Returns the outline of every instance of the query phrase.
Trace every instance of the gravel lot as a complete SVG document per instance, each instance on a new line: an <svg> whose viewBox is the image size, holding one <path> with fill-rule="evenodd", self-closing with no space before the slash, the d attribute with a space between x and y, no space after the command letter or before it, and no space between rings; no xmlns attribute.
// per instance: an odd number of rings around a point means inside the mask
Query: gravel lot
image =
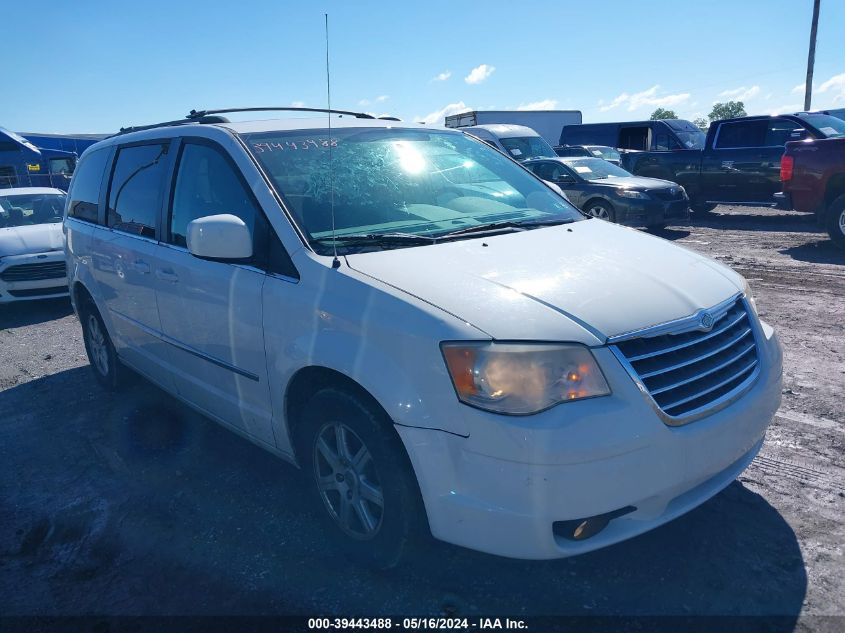
<svg viewBox="0 0 845 633"><path fill-rule="evenodd" d="M574 559L522 563L435 543L411 565L385 575L355 568L332 552L311 513L296 470L188 409L140 379L118 397L103 393L90 375L78 323L66 300L0 308L0 614L394 614L417 615L675 614L784 615L783 630L821 628L818 615L845 615L845 465L842 460L845 443L845 252L836 250L808 216L772 210L721 207L709 218L664 231L662 236L731 265L750 280L762 317L775 326L785 347L784 397L760 456L736 483L700 508L655 531L610 548Z"/></svg>

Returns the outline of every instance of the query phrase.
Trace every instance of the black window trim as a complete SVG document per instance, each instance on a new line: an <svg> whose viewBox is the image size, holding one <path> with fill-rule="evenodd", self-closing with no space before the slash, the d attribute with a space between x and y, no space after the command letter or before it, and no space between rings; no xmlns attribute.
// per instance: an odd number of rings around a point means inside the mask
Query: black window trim
<svg viewBox="0 0 845 633"><path fill-rule="evenodd" d="M259 259L254 252L251 261L240 261L220 262L267 274L288 281L299 282L300 275L291 257L266 214L262 206L257 199L242 172L229 152L218 141L199 136L182 136L175 138L176 146L168 180L166 184L168 194L160 218L162 230L159 236L159 244L173 249L189 252L187 248L173 243L171 239L171 226L172 210L178 173L185 146L190 144L208 147L220 154L231 169L247 194L253 206L263 219L268 233L269 231L267 249L271 246L270 242L274 238L278 247L282 249L284 257L290 265L290 274L272 270L267 252Z"/></svg>
<svg viewBox="0 0 845 633"><path fill-rule="evenodd" d="M164 166L165 171L162 194L166 193L169 182L172 177L173 165L173 153L174 137L155 137L126 143L118 144L113 147L113 153L110 158L111 162L108 171L108 182L104 192L103 208L100 214L103 227L119 234L159 244L161 235L161 207L166 203L166 195L162 195L160 206L155 216L156 226L154 227L155 233L154 237L143 236L116 228L108 224L108 205L113 182L114 173L120 152L124 149L141 146L154 145L168 145L168 159Z"/></svg>

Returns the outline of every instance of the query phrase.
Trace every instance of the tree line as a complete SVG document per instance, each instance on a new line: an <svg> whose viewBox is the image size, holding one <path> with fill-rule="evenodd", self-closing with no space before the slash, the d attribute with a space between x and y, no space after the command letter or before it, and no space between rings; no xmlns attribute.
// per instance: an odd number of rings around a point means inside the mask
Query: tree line
<svg viewBox="0 0 845 633"><path fill-rule="evenodd" d="M710 124L715 121L737 117L747 116L743 101L729 101L724 103L715 103L711 111L706 118L700 117L693 120L694 124L704 131L706 131ZM679 118L676 113L672 110L659 107L650 116L650 120L671 119L675 119Z"/></svg>

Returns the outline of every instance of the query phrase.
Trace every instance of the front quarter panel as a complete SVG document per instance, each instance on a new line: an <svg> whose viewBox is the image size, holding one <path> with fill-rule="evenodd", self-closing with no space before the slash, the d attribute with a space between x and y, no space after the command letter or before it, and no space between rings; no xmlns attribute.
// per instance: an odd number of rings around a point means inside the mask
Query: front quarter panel
<svg viewBox="0 0 845 633"><path fill-rule="evenodd" d="M302 250L294 261L302 274L299 283L269 277L264 290L265 338L274 414L276 445L281 452L293 454L292 445L284 416L286 388L298 370L308 367L324 367L338 372L357 382L377 400L394 422L401 425L445 430L460 435L468 434L439 346L442 340L488 339L482 332L433 306L373 280L364 281L359 274L344 265L335 270L318 256Z"/></svg>

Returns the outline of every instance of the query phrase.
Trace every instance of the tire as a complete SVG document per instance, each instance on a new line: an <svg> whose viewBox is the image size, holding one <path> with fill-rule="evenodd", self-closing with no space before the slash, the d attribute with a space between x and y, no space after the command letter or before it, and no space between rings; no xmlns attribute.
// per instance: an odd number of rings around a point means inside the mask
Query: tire
<svg viewBox="0 0 845 633"><path fill-rule="evenodd" d="M706 215L713 211L718 205L708 203L696 202L694 203L690 203L690 210L695 213L701 215Z"/></svg>
<svg viewBox="0 0 845 633"><path fill-rule="evenodd" d="M302 418L302 440L298 441L302 464L321 517L330 532L336 535L339 549L356 562L375 569L388 569L396 566L423 534L424 511L415 478L403 446L386 415L358 396L336 388L326 388L319 391L306 403Z"/></svg>
<svg viewBox="0 0 845 633"><path fill-rule="evenodd" d="M845 249L845 193L836 198L829 206L826 215L826 226L829 236L836 246Z"/></svg>
<svg viewBox="0 0 845 633"><path fill-rule="evenodd" d="M588 202L584 207L584 211L588 216L612 222L616 222L616 216L615 211L611 204L599 199L595 199Z"/></svg>
<svg viewBox="0 0 845 633"><path fill-rule="evenodd" d="M98 382L108 391L115 391L123 384L125 369L121 365L110 337L98 310L90 298L84 298L81 304L79 314L83 332L83 336L86 352L93 372Z"/></svg>

